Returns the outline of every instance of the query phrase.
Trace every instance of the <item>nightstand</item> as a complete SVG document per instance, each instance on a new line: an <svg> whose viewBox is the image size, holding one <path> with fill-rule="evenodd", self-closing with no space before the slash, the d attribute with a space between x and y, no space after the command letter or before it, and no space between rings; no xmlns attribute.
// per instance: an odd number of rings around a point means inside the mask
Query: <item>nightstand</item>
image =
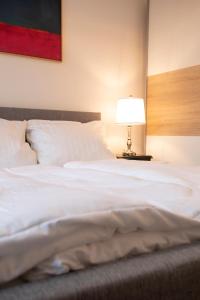
<svg viewBox="0 0 200 300"><path fill-rule="evenodd" d="M151 155L137 155L129 156L117 155L117 158L120 159L134 160L149 161L153 158Z"/></svg>

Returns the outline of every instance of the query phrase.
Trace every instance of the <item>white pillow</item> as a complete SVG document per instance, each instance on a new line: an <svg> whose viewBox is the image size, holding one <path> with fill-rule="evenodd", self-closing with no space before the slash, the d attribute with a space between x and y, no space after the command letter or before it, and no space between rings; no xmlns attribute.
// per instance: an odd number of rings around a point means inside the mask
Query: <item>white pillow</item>
<svg viewBox="0 0 200 300"><path fill-rule="evenodd" d="M25 142L25 136L27 121L11 121L0 119L0 168L14 167L18 166L36 164L36 154L31 149L29 144Z"/></svg>
<svg viewBox="0 0 200 300"><path fill-rule="evenodd" d="M32 147L36 151L39 164L52 165L62 165L69 161L108 159L113 158L112 154L107 148L102 139L102 123L98 121L83 124L78 122L60 121L29 120L28 123L28 130L27 137Z"/></svg>

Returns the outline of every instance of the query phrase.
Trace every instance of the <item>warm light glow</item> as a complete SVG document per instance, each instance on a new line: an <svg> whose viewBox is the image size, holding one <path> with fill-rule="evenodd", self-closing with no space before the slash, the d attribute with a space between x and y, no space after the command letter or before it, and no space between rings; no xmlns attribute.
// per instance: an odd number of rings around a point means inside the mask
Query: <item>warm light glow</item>
<svg viewBox="0 0 200 300"><path fill-rule="evenodd" d="M136 98L130 97L129 97L127 98L118 100L117 106L116 119L117 123L127 125L140 125L145 123L145 118L144 101L145 100Z"/></svg>

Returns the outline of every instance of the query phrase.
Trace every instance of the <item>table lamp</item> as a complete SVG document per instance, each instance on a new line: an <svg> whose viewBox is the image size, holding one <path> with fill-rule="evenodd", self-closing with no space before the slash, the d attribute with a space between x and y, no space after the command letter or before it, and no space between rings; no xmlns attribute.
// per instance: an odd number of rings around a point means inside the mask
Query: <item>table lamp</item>
<svg viewBox="0 0 200 300"><path fill-rule="evenodd" d="M123 152L123 156L132 156L137 154L132 150L131 130L132 126L133 125L140 125L145 124L145 119L144 100L142 99L132 97L134 96L130 96L127 98L119 99L117 104L116 119L117 123L121 125L125 125L128 127L127 148L125 152Z"/></svg>

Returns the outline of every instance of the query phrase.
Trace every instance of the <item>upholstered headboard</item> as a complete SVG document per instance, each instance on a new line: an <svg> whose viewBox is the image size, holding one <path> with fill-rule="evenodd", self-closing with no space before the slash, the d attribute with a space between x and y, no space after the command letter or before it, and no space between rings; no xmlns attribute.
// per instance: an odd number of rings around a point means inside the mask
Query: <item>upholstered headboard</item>
<svg viewBox="0 0 200 300"><path fill-rule="evenodd" d="M9 120L28 120L32 119L53 120L58 120L75 121L82 122L84 123L96 120L100 120L101 118L101 113L95 112L86 112L66 111L56 110L34 109L16 108L0 107L0 118L3 118Z"/></svg>

